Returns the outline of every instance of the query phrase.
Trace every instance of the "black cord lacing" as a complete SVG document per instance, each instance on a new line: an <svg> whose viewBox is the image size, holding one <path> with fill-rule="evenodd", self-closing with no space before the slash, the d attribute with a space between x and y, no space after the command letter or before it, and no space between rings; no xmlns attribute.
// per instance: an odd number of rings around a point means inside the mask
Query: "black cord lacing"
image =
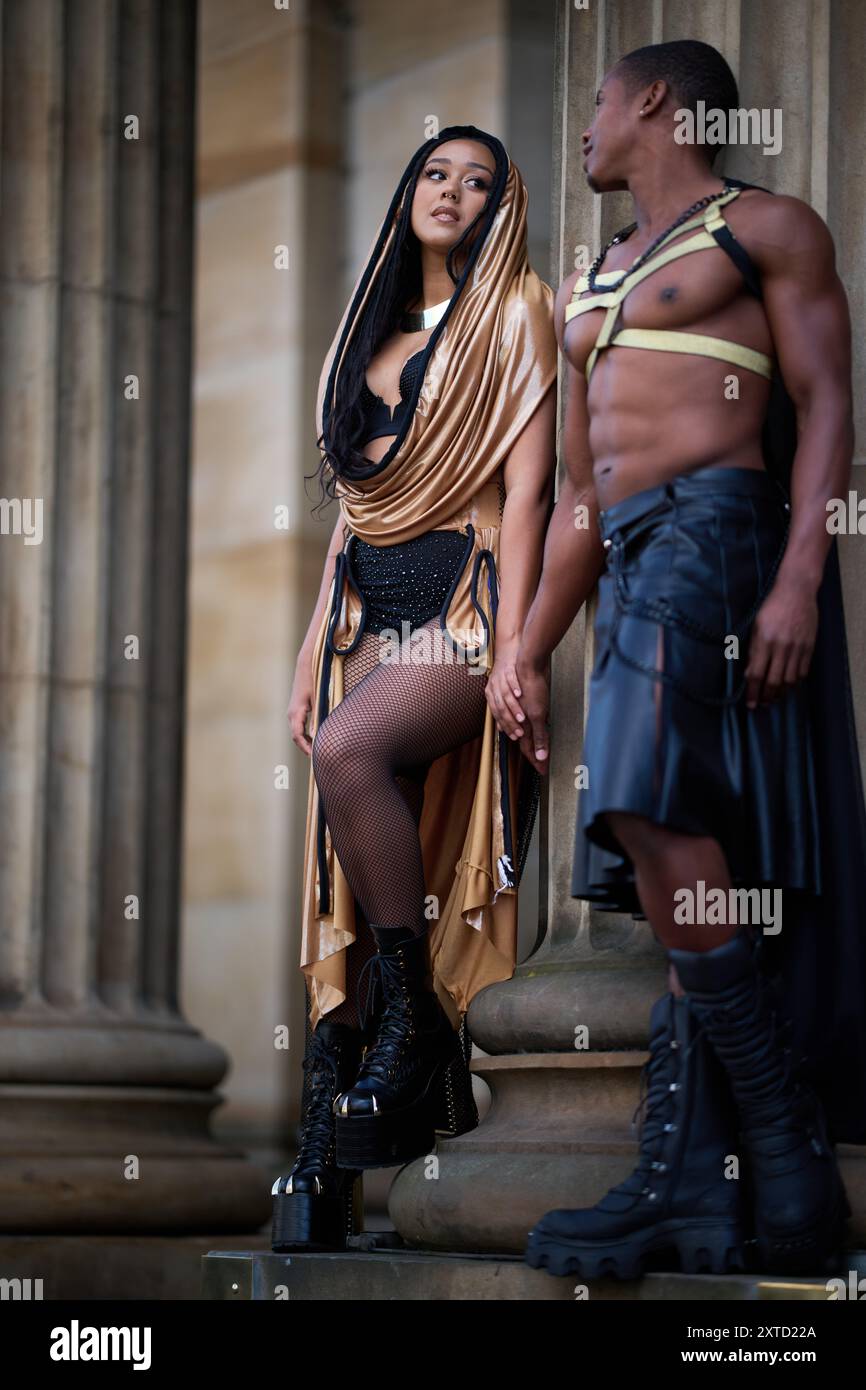
<svg viewBox="0 0 866 1390"><path fill-rule="evenodd" d="M311 1034L307 1052L302 1063L303 1071L308 1074L309 1091L301 1128L298 1162L314 1160L324 1162L333 1141L333 1121L331 1107L337 1080L338 1059L315 1029Z"/></svg>
<svg viewBox="0 0 866 1390"><path fill-rule="evenodd" d="M397 955L384 955L380 952L370 957L359 974L357 989L357 1004L362 1029L366 1032L381 1000L384 1005L374 1045L366 1052L358 1076L372 1076L385 1081L394 1062L405 1045L412 1024L408 1021L409 1003L404 987L405 973ZM368 970L370 977L363 1005L361 1001L361 985Z"/></svg>

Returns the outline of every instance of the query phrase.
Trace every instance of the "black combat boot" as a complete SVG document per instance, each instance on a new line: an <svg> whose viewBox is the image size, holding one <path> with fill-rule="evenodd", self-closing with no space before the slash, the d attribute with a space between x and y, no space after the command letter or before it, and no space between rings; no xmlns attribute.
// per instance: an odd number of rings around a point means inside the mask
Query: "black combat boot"
<svg viewBox="0 0 866 1390"><path fill-rule="evenodd" d="M355 1080L362 1055L362 1032L344 1024L328 1021L326 1016L308 1036L303 1066L305 1074L301 1120L300 1150L289 1175L278 1177L273 1186L272 1248L276 1251L344 1249L347 1237L362 1230L363 1212L360 1175L337 1167L333 1107L334 1097Z"/></svg>
<svg viewBox="0 0 866 1390"><path fill-rule="evenodd" d="M532 1229L524 1258L534 1268L545 1267L553 1275L576 1274L585 1279L638 1277L653 1257L676 1252L683 1272L723 1273L745 1268L743 1205L736 1158L737 1128L730 1087L685 998L667 994L655 1003L651 1017L650 1056L642 1077L643 1096L638 1111L646 1106L640 1133L639 1162L633 1173L591 1209L553 1209Z"/></svg>
<svg viewBox="0 0 866 1390"><path fill-rule="evenodd" d="M754 1222L760 1267L772 1273L821 1273L834 1268L842 1251L845 1218L851 1211L827 1134L822 1105L811 1090L793 1076L791 1049L783 1046L779 1036L788 1025L780 1024L770 998L769 987L757 967L755 949L747 932L741 931L727 943L704 953L670 950L669 955L685 991L729 1077L737 1106L743 1141L749 1156L755 1203Z"/></svg>
<svg viewBox="0 0 866 1390"><path fill-rule="evenodd" d="M370 923L379 951L363 969L372 968L373 978L367 1001L381 993L381 1009L374 1040L366 1051L354 1084L335 1099L337 1164L355 1171L397 1165L432 1151L436 1133L458 1135L478 1125L478 1115L472 1094L471 1077L461 1041L432 989L429 974L426 934L415 935L404 929L382 928Z"/></svg>

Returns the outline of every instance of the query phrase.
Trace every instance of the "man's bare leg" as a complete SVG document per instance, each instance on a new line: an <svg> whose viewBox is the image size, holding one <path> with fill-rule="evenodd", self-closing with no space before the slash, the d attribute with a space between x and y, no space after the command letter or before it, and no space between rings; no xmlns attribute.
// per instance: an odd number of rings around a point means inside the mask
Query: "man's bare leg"
<svg viewBox="0 0 866 1390"><path fill-rule="evenodd" d="M694 890L698 880L703 880L708 890L718 888L726 891L733 885L721 845L714 839L672 831L645 818L621 811L606 814L606 821L634 864L636 886L641 905L657 938L664 947L696 951L709 950L730 940L738 930L737 925L680 924L674 920L675 893L684 887ZM683 993L674 967L670 964L668 977L670 990L680 998Z"/></svg>

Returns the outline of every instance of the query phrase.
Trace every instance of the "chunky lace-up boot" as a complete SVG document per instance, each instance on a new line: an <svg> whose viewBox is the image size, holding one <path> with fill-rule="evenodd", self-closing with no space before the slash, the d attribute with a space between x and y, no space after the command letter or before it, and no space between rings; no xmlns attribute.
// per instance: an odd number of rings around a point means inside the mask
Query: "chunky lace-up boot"
<svg viewBox="0 0 866 1390"><path fill-rule="evenodd" d="M379 951L363 968L372 972L363 1014L365 1019L372 1000L381 995L378 1026L371 1046L367 1049L354 1084L335 1099L337 1165L357 1170L401 1164L431 1151L437 1133L456 1135L473 1128L478 1122L467 1061L459 1035L452 1026L430 985L425 934L414 935L404 930L371 926Z"/></svg>
<svg viewBox="0 0 866 1390"><path fill-rule="evenodd" d="M736 1119L726 1078L685 999L668 994L655 1003L651 1017L650 1057L642 1076L642 1096L635 1116L642 1111L638 1165L629 1177L609 1191L594 1208L558 1209L548 1212L531 1231L525 1255L528 1264L556 1275L577 1274L583 1278L637 1278L655 1257L675 1251L684 1272L724 1273L745 1268L743 1206L736 1164Z"/></svg>
<svg viewBox="0 0 866 1390"><path fill-rule="evenodd" d="M337 1168L334 1118L332 1108L335 1096L355 1079L363 1050L361 1031L323 1018L309 1035L303 1065L305 1077L302 1105L300 1150L289 1175L277 1177L272 1189L273 1201L272 1248L278 1252L296 1250L345 1249L346 1237L362 1229L363 1211L360 1174Z"/></svg>
<svg viewBox="0 0 866 1390"><path fill-rule="evenodd" d="M749 1155L755 1202L755 1230L761 1267L772 1273L820 1273L835 1267L841 1252L845 1219L850 1209L827 1132L822 1106L812 1091L796 1078L791 1049L782 1045L789 1024L781 1024L771 1002L768 986L758 969L749 933L742 931L724 945L702 953L671 950L669 956L716 1053L728 1073L738 1110L743 1141Z"/></svg>

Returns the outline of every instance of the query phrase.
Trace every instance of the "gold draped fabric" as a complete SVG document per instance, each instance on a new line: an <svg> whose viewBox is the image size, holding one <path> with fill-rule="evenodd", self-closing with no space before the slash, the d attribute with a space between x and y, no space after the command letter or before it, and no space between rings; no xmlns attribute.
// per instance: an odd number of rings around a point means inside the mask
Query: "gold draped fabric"
<svg viewBox="0 0 866 1390"><path fill-rule="evenodd" d="M413 414L371 478L335 481L347 533L312 654L315 699L310 734L344 697L341 653L362 633L363 604L352 580L351 549L356 536L374 545L397 544L434 529L459 529L466 537L463 567L439 623L460 658L489 671L495 656L495 612L501 575L499 541L504 494L503 469L516 440L556 378L557 350L553 325L553 290L529 268L526 245L526 190L518 169L509 159L496 213L425 349ZM434 761L426 779L420 833L427 894L439 911L429 922L428 940L434 987L455 1027L478 989L512 975L516 959L517 811L519 794L534 773L514 742L497 729L489 706L480 736ZM355 899L334 852L310 768L304 863L301 964L310 988L312 1026L345 998L345 949L355 938ZM406 173L355 287L321 372L317 406L317 435L326 437L327 417L353 337L391 243L401 202L411 194Z"/></svg>

